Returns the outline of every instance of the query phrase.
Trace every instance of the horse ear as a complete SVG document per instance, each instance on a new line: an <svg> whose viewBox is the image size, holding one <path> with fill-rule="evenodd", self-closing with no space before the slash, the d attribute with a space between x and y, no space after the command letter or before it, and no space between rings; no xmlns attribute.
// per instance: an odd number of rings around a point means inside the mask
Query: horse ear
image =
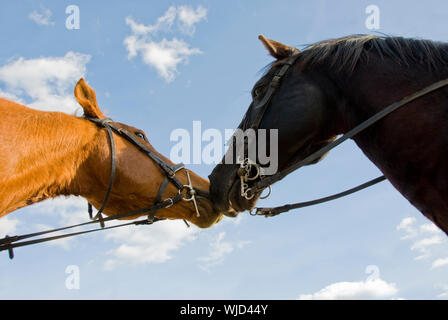
<svg viewBox="0 0 448 320"><path fill-rule="evenodd" d="M78 102L83 108L85 116L93 118L98 118L100 119L105 117L105 116L98 107L96 97L95 91L87 84L82 77L77 83L74 90L74 94Z"/></svg>
<svg viewBox="0 0 448 320"><path fill-rule="evenodd" d="M263 35L259 35L259 40L263 43L264 47L268 50L271 55L272 56L278 60L279 60L292 56L292 55L300 52L300 50L296 48L286 45L276 41L265 38Z"/></svg>

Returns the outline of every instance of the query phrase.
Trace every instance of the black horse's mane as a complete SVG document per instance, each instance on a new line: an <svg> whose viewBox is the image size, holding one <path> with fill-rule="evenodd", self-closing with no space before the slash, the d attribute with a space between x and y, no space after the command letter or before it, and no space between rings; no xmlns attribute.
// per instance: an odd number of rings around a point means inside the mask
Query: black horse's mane
<svg viewBox="0 0 448 320"><path fill-rule="evenodd" d="M390 58L398 64L408 66L417 64L426 67L432 71L448 67L448 44L441 42L399 37L368 35L352 35L345 37L321 41L307 46L300 54L301 56L299 60L305 66L310 67L315 65L324 63L334 68L338 71L346 71L350 73L354 70L358 62L366 61L372 52L378 54L382 59Z"/></svg>
<svg viewBox="0 0 448 320"><path fill-rule="evenodd" d="M352 35L339 38L325 40L312 44L306 46L298 53L300 56L297 61L304 68L311 68L315 66L322 65L328 66L334 71L350 74L354 71L358 63L366 62L371 54L376 54L382 59L388 58L399 65L415 68L424 68L431 72L446 74L448 65L448 43L434 41L400 37L369 35ZM282 64L283 59L279 61L274 61L262 69L264 76L273 68ZM249 119L250 107L246 112L238 128L246 129L250 124L248 123Z"/></svg>

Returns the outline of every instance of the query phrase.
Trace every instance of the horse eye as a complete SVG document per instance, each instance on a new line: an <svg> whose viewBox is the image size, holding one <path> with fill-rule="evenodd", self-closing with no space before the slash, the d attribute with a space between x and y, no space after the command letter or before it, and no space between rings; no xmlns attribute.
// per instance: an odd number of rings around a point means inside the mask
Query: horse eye
<svg viewBox="0 0 448 320"><path fill-rule="evenodd" d="M262 91L262 87L257 87L254 91L254 95L257 96L259 96L260 95Z"/></svg>
<svg viewBox="0 0 448 320"><path fill-rule="evenodd" d="M140 132L135 132L134 134L138 137L146 141L146 138L144 134Z"/></svg>

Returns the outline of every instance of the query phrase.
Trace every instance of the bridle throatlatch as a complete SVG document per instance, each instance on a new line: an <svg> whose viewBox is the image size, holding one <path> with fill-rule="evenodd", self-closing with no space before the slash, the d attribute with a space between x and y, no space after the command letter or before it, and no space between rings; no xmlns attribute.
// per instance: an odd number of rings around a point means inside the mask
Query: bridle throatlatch
<svg viewBox="0 0 448 320"><path fill-rule="evenodd" d="M182 163L173 166L166 162L155 153L148 148L135 136L124 129L116 127L110 118L99 119L86 117L86 119L96 124L100 127L105 128L107 132L111 151L111 166L109 182L103 201L97 213L93 216L93 206L88 202L88 213L91 221L74 225L33 233L15 236L6 236L0 240L0 251L8 251L11 260L14 256L14 248L55 240L93 232L121 227L131 225L150 225L157 221L166 220L156 216L157 211L171 207L180 201L192 202L194 207L196 217L200 217L200 212L197 203L196 196L198 191L193 187L189 172ZM129 141L150 158L158 165L165 174L165 177L161 183L155 200L152 206L124 213L117 214L112 216L104 217L103 212L108 202L114 182L116 167L116 154L114 136L114 132ZM54 236L25 241L23 240L61 231L89 225L100 223L100 228L93 229ZM146 219L106 227L104 222L142 215L148 213ZM175 195L162 200L166 187L170 182L176 187L178 191ZM184 184L176 177L176 173L184 168L188 184ZM186 220L183 221L189 226Z"/></svg>
<svg viewBox="0 0 448 320"><path fill-rule="evenodd" d="M448 78L434 83L388 106L361 123L337 139L293 165L281 171L269 176L263 174L262 167L256 163L250 161L246 158L241 162L238 171L241 184L240 196L250 201L258 192L262 192L265 188L269 188L268 194L265 198L270 195L271 191L270 186L274 183L281 180L290 173L318 159L331 150L343 142L353 137L394 111L412 101L448 85ZM329 196L309 201L268 208L257 207L252 215L261 215L267 217L274 216L293 209L305 207L322 203L340 198L369 187L387 179L383 176L380 176L367 182L342 192ZM255 119L250 128L255 130L259 129L260 124L267 109L276 91L276 89L280 87L282 78L294 64L301 55L297 51L294 55L282 62L280 69L273 77L267 89L266 93L259 103L253 106L257 113ZM248 183L253 182L251 186Z"/></svg>

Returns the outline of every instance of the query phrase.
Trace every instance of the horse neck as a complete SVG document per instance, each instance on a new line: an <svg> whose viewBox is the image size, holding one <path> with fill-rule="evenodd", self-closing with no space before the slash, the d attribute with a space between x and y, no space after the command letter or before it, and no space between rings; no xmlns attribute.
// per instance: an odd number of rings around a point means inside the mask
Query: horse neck
<svg viewBox="0 0 448 320"><path fill-rule="evenodd" d="M354 140L367 157L378 167L396 189L401 193L419 210L448 234L448 202L446 198L448 187L446 180L448 169L445 165L447 156L442 150L446 150L446 123L448 104L446 97L447 88L442 88L407 104L390 114L379 122L357 135ZM420 65L410 66L399 66L386 61L373 61L367 65L362 65L349 77L338 79L345 100L343 113L350 129L383 109L389 105L438 81L448 77L448 71L444 67L439 71L430 72Z"/></svg>
<svg viewBox="0 0 448 320"><path fill-rule="evenodd" d="M349 74L345 73L336 73L329 68L326 72L332 78L332 82L337 84L341 103L340 102L338 111L344 123L344 133L385 108L391 104L401 100L405 97L422 89L442 79L448 78L448 72L431 72L426 70L426 66L419 65L413 66L404 64L400 65L390 59L382 59L376 56L369 57L368 63L362 64L360 62L353 72ZM380 121L383 122L394 117L400 110ZM406 109L409 107L405 106L401 109ZM359 137L363 137L362 133Z"/></svg>
<svg viewBox="0 0 448 320"><path fill-rule="evenodd" d="M82 119L59 112L45 112L31 109L0 98L0 111L3 115L0 121L1 133L0 153L9 155L0 159L0 188L2 192L2 199L0 199L0 216L30 204L61 195L79 194L83 192L79 183L80 177L85 178L86 174L82 170L84 164L94 146L95 137L98 131L95 126Z"/></svg>
<svg viewBox="0 0 448 320"><path fill-rule="evenodd" d="M430 72L420 65L411 66L398 64L390 59L381 59L373 55L366 64L359 64L351 74L328 72L331 76L334 83L337 83L341 101L338 112L344 124L342 133L345 133L390 105L440 80L448 77L448 71L445 75L434 72ZM428 120L428 125L433 125L439 119L444 118L442 104L446 105L446 100L441 100L436 91L405 105L387 116L371 127L366 129L353 138L355 142L371 161L386 174L394 170L386 167L398 159L397 152L407 147L399 144L395 146L395 141L402 141L406 142L417 141L409 138L416 134L417 130L426 130L421 120L419 125L415 123L417 115L425 116L423 113L437 115ZM390 138L396 134L393 144Z"/></svg>

